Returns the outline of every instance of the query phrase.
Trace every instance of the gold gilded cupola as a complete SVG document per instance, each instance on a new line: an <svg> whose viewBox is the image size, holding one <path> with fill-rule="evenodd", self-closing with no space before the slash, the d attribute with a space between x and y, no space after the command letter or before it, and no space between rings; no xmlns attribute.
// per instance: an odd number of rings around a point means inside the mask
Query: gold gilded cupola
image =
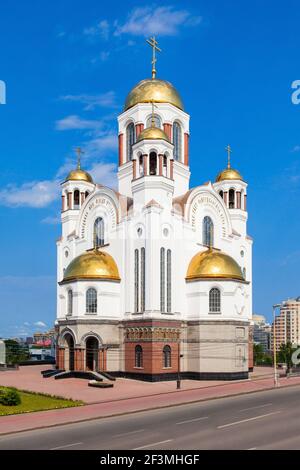
<svg viewBox="0 0 300 470"><path fill-rule="evenodd" d="M243 179L241 175L238 170L231 168L231 155L232 151L230 146L229 144L226 148L228 161L227 166L227 168L222 171L217 175L216 182L218 182L226 180L239 180L243 181Z"/></svg>
<svg viewBox="0 0 300 470"><path fill-rule="evenodd" d="M89 173L81 169L81 156L83 153L82 149L79 146L76 150L77 156L77 167L75 170L71 170L67 176L65 181L85 181L91 183L93 183L93 179Z"/></svg>

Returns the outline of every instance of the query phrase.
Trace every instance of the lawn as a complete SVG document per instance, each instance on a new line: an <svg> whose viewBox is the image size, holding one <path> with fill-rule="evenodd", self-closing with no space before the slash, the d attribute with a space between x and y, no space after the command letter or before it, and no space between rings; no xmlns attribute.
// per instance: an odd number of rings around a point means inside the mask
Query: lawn
<svg viewBox="0 0 300 470"><path fill-rule="evenodd" d="M21 404L14 406L5 406L0 403L0 416L15 414L26 413L30 412L47 410L63 408L79 406L83 405L84 403L80 401L74 401L70 399L66 399L59 397L52 396L48 395L18 390L21 398ZM7 389L7 387L0 387L0 389Z"/></svg>

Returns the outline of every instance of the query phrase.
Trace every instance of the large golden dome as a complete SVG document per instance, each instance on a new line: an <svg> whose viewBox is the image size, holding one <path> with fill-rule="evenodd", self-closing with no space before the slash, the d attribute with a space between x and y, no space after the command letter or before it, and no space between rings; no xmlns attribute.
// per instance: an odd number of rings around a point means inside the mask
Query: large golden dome
<svg viewBox="0 0 300 470"><path fill-rule="evenodd" d="M115 280L119 281L120 279L118 268L112 256L105 252L96 250L92 250L86 252L72 260L66 269L64 275L64 281L67 281L81 279L96 279Z"/></svg>
<svg viewBox="0 0 300 470"><path fill-rule="evenodd" d="M161 103L168 103L173 105L182 110L184 110L183 103L179 94L172 84L166 81L157 79L146 79L141 81L131 90L126 99L125 103L124 110L126 110L134 106L139 103L148 103L152 102Z"/></svg>
<svg viewBox="0 0 300 470"><path fill-rule="evenodd" d="M229 167L230 168L227 168L218 174L217 179L216 177L216 182L219 182L225 180L243 180L242 176L241 175L238 171L234 169Z"/></svg>
<svg viewBox="0 0 300 470"><path fill-rule="evenodd" d="M93 183L93 180L90 174L87 172L79 168L75 169L77 170L71 170L66 179L66 181L85 181L91 183Z"/></svg>
<svg viewBox="0 0 300 470"><path fill-rule="evenodd" d="M139 135L137 139L137 142L144 140L154 140L161 139L170 142L168 137L165 132L161 129L156 127L151 126L143 130Z"/></svg>
<svg viewBox="0 0 300 470"><path fill-rule="evenodd" d="M207 251L201 252L195 255L190 262L187 273L186 280L191 280L211 278L215 280L217 278L239 280L244 280L244 278L240 267L235 260L223 252L212 249L208 249Z"/></svg>

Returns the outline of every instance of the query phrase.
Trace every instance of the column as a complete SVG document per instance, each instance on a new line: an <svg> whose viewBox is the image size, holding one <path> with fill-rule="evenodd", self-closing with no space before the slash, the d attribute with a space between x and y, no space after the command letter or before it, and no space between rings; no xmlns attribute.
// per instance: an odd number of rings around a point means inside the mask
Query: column
<svg viewBox="0 0 300 470"><path fill-rule="evenodd" d="M85 198L85 193L83 192L79 193L81 194L81 207L83 205Z"/></svg>
<svg viewBox="0 0 300 470"><path fill-rule="evenodd" d="M137 165L138 161L139 160L135 159L133 161L133 180L135 180L137 176Z"/></svg>
<svg viewBox="0 0 300 470"><path fill-rule="evenodd" d="M171 142L172 136L172 125L168 123L164 123L163 125L164 129L164 131L168 137Z"/></svg>
<svg viewBox="0 0 300 470"><path fill-rule="evenodd" d="M224 203L227 208L228 206L228 191L227 191L223 193L224 199Z"/></svg>
<svg viewBox="0 0 300 470"><path fill-rule="evenodd" d="M188 166L189 162L189 135L190 134L186 133L184 135L184 164Z"/></svg>
<svg viewBox="0 0 300 470"><path fill-rule="evenodd" d="M174 161L172 158L170 161L170 179L172 179L173 181L174 177Z"/></svg>
<svg viewBox="0 0 300 470"><path fill-rule="evenodd" d="M236 204L237 209L241 209L241 193L242 192L238 191L236 193L237 202L237 206Z"/></svg>
<svg viewBox="0 0 300 470"><path fill-rule="evenodd" d="M161 154L158 155L159 161L159 175L162 176L163 176L163 155Z"/></svg>
<svg viewBox="0 0 300 470"><path fill-rule="evenodd" d="M137 123L135 127L136 139L137 139L139 135L143 130L144 128L144 124L142 123L138 124Z"/></svg>
<svg viewBox="0 0 300 470"><path fill-rule="evenodd" d="M58 347L57 345L56 350L56 364L57 368L63 370L65 367L65 351L63 347Z"/></svg>
<svg viewBox="0 0 300 470"><path fill-rule="evenodd" d="M72 209L72 192L68 192L68 209Z"/></svg>
<svg viewBox="0 0 300 470"><path fill-rule="evenodd" d="M119 134L118 138L119 142L119 165L120 167L123 163L123 136L124 138L123 134Z"/></svg>
<svg viewBox="0 0 300 470"><path fill-rule="evenodd" d="M143 155L144 172L144 176L147 176L149 174L148 167L148 155L146 154Z"/></svg>
<svg viewBox="0 0 300 470"><path fill-rule="evenodd" d="M244 209L246 212L247 208L247 196L245 193L244 198Z"/></svg>
<svg viewBox="0 0 300 470"><path fill-rule="evenodd" d="M74 369L79 371L83 371L84 369L84 349L82 348L76 348L74 352Z"/></svg>
<svg viewBox="0 0 300 470"><path fill-rule="evenodd" d="M65 197L66 196L62 195L62 206L61 209L63 213L65 210Z"/></svg>

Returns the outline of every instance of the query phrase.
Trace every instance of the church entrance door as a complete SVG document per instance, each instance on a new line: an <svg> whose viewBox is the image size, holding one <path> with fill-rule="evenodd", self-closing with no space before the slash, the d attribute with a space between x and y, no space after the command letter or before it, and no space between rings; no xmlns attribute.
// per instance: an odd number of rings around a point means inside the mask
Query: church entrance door
<svg viewBox="0 0 300 470"><path fill-rule="evenodd" d="M98 341L95 337L88 337L86 341L86 370L95 371L99 370L98 369L99 342Z"/></svg>

